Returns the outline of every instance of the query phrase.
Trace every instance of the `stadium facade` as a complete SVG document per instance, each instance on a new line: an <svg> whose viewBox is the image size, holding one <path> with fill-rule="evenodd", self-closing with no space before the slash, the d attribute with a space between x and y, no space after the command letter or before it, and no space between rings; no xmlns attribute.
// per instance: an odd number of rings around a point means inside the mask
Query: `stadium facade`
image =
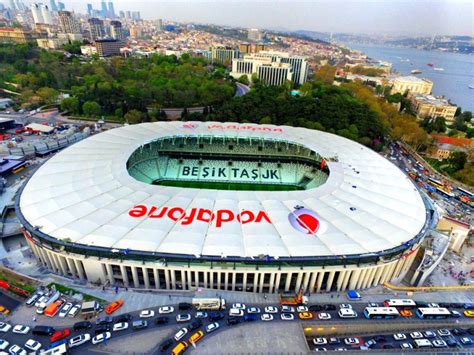
<svg viewBox="0 0 474 355"><path fill-rule="evenodd" d="M17 211L30 247L39 261L54 272L93 283L152 289L193 289L198 287L268 293L303 289L309 292L366 288L403 277L410 268L422 239L432 223L433 211L406 175L391 163L375 152L353 141L328 133L300 128L281 126L208 122L161 122L126 126L95 135L64 150L45 162L22 187L16 202Z"/></svg>

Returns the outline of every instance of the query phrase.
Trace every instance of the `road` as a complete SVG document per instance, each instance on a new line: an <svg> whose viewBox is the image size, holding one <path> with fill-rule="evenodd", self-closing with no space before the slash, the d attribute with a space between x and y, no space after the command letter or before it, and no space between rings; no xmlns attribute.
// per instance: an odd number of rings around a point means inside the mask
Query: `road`
<svg viewBox="0 0 474 355"><path fill-rule="evenodd" d="M250 88L242 83L236 82L236 91L235 96L239 97L244 95L248 93L250 90Z"/></svg>
<svg viewBox="0 0 474 355"><path fill-rule="evenodd" d="M332 323L357 324L369 324L373 321L400 325L399 331L404 332L406 324L419 324L420 330L429 330L429 320L422 320L415 316L409 317L402 317L392 320L371 320L363 317L363 310L367 304L363 303L352 303L353 309L360 315L354 319L347 319L341 320L337 315L337 310L325 311L331 314L332 320L327 321L317 320L299 320L295 312L295 321L283 321L280 317L280 311L274 315L273 324L278 323L290 324L298 323L310 325L322 325L327 324L329 327ZM130 325L128 330L117 332L113 332L112 338L106 342L110 344L114 339L126 337L130 335L134 336L150 332L151 333L159 327L167 330L167 335L172 335L181 328L186 326L191 322L177 323L175 318L178 313L189 313L195 315L196 311L178 311L178 305L174 305L175 310L172 314L162 315L169 317L169 323L164 326L157 326L154 321L158 315L158 307L149 308L155 311L155 316L148 319L148 328L141 330L132 330ZM31 333L26 335L14 334L11 331L1 336L12 344L23 346L28 339L32 338L38 341L46 348L50 345L49 337L45 336L32 336ZM221 326L213 335L219 334L233 327L238 327L245 326L246 323L242 322L238 325L230 326L226 324L227 314L226 312L223 319L219 321ZM88 343L82 346L71 349L71 353L89 353L95 349L98 350L97 346ZM446 328L453 329L457 327L457 319L450 318L445 320ZM125 349L130 352L144 350L141 346L134 343L130 343L130 349ZM474 327L474 319L470 318L462 317L461 321ZM130 312L133 321L139 319L139 311ZM160 344L161 340L157 340L157 344L153 348L153 354L157 351ZM187 340L197 330L189 332L182 340ZM84 330L77 332L72 332L72 336L83 334ZM204 318L202 330L210 321ZM262 310L269 304L256 305ZM54 324L54 318L49 321L50 326ZM29 326L33 327L37 323L29 322ZM49 320L49 318L41 316L41 320ZM93 327L89 332L94 336ZM259 318L255 323L263 323ZM32 314L34 314L35 307L31 308ZM339 309L339 304L335 303L336 309ZM101 348L106 347L106 344L101 344ZM208 336L207 334L202 341L205 341ZM357 334L356 326L353 331ZM48 323L41 321L43 325ZM172 350L168 349L167 354ZM62 329L58 326L57 330ZM273 305L279 308L279 305ZM174 341L174 346L177 342Z"/></svg>

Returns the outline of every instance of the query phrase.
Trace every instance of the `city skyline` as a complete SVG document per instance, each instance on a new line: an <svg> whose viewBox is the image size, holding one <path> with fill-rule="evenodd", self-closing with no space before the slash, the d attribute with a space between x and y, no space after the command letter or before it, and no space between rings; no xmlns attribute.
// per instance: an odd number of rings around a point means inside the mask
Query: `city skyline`
<svg viewBox="0 0 474 355"><path fill-rule="evenodd" d="M285 30L308 30L312 31L388 35L474 35L474 24L472 20L473 6L471 2L460 0L406 2L397 0L393 1L319 1L309 2L305 1L291 2L285 0L269 1L217 1L213 2L193 0L172 2L144 1L131 2L124 0L115 0L114 4L116 13L124 9L141 11L145 20L164 18L171 21L204 23L255 28ZM87 4L92 3L94 7L99 8L102 1L70 0L65 5L76 12L85 13Z"/></svg>

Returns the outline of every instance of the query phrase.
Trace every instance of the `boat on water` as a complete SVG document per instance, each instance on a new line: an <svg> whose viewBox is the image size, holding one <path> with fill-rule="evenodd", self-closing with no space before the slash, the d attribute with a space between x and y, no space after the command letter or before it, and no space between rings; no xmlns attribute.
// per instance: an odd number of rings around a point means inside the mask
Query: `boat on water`
<svg viewBox="0 0 474 355"><path fill-rule="evenodd" d="M408 59L401 59L401 62L410 62L410 59L406 58Z"/></svg>
<svg viewBox="0 0 474 355"><path fill-rule="evenodd" d="M444 68L438 67L434 67L433 70L438 71L444 71Z"/></svg>
<svg viewBox="0 0 474 355"><path fill-rule="evenodd" d="M413 69L415 70L411 70L411 74L420 74L423 72L419 69Z"/></svg>
<svg viewBox="0 0 474 355"><path fill-rule="evenodd" d="M432 63L428 63L427 66L432 67L434 67L434 64Z"/></svg>
<svg viewBox="0 0 474 355"><path fill-rule="evenodd" d="M474 89L474 83L470 84L467 86L471 89Z"/></svg>

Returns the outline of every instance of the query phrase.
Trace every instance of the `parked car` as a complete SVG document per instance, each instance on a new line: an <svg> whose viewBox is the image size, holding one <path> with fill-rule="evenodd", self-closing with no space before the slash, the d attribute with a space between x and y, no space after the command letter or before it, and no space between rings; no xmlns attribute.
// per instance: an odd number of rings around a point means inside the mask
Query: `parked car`
<svg viewBox="0 0 474 355"><path fill-rule="evenodd" d="M109 324L105 324L97 326L96 326L94 330L94 333L97 334L108 332L112 331L111 330L111 325Z"/></svg>
<svg viewBox="0 0 474 355"><path fill-rule="evenodd" d="M69 311L67 316L72 318L76 316L79 312L81 308L81 305L77 304L73 306Z"/></svg>
<svg viewBox="0 0 474 355"><path fill-rule="evenodd" d="M154 317L155 313L153 310L142 310L139 315L140 318L149 318Z"/></svg>
<svg viewBox="0 0 474 355"><path fill-rule="evenodd" d="M12 327L10 324L2 322L0 322L0 332L4 332L5 333L9 331Z"/></svg>
<svg viewBox="0 0 474 355"><path fill-rule="evenodd" d="M110 324L114 321L113 320L111 317L101 317L103 318L98 318L96 321L96 325L99 325Z"/></svg>
<svg viewBox="0 0 474 355"><path fill-rule="evenodd" d="M163 353L167 350L174 344L173 340L169 339L167 339L160 344L159 349L160 352Z"/></svg>
<svg viewBox="0 0 474 355"><path fill-rule="evenodd" d="M196 330L196 329L200 328L203 324L203 322L199 319L198 319L194 321L189 324L188 329L190 331Z"/></svg>
<svg viewBox="0 0 474 355"><path fill-rule="evenodd" d="M155 319L155 323L156 325L160 325L167 324L169 321L169 317L165 316L160 316Z"/></svg>
<svg viewBox="0 0 474 355"><path fill-rule="evenodd" d="M170 306L161 306L163 307L159 307L158 312L160 314L166 314L173 313L174 311L174 307Z"/></svg>
<svg viewBox="0 0 474 355"><path fill-rule="evenodd" d="M37 352L42 346L42 344L37 341L33 339L29 339L25 344L24 347L34 352Z"/></svg>
<svg viewBox="0 0 474 355"><path fill-rule="evenodd" d="M38 325L39 326L35 326L32 330L32 334L34 335L47 336L51 336L55 331L55 329L54 328L50 326L46 326Z"/></svg>
<svg viewBox="0 0 474 355"><path fill-rule="evenodd" d="M225 318L225 313L223 312L210 312L209 315L209 320L212 321L220 320Z"/></svg>
<svg viewBox="0 0 474 355"><path fill-rule="evenodd" d="M188 332L188 329L186 328L182 328L175 334L174 339L177 341L181 340Z"/></svg>
<svg viewBox="0 0 474 355"><path fill-rule="evenodd" d="M322 313L318 313L318 319L321 320L330 320L331 318L331 314L324 312L320 312Z"/></svg>
<svg viewBox="0 0 474 355"><path fill-rule="evenodd" d="M274 314L272 313L277 313L278 311L277 307L273 306L266 306L264 310L266 312L264 313L269 313Z"/></svg>
<svg viewBox="0 0 474 355"><path fill-rule="evenodd" d="M69 303L69 302L65 304L59 312L59 317L61 318L65 318L68 314L68 313L71 309L73 307L72 303Z"/></svg>
<svg viewBox="0 0 474 355"><path fill-rule="evenodd" d="M207 333L210 333L216 330L220 327L220 324L218 322L214 322L207 325L205 329Z"/></svg>
<svg viewBox="0 0 474 355"><path fill-rule="evenodd" d="M281 319L286 321L290 321L294 320L294 315L291 313L281 313Z"/></svg>
<svg viewBox="0 0 474 355"><path fill-rule="evenodd" d="M18 334L26 334L30 331L30 327L29 326L21 325L17 325L13 327L12 332Z"/></svg>
<svg viewBox="0 0 474 355"><path fill-rule="evenodd" d="M8 341L4 339L0 339L0 350L4 350L9 346L9 342Z"/></svg>
<svg viewBox="0 0 474 355"><path fill-rule="evenodd" d="M227 325L232 326L230 325L235 325L240 323L240 319L241 319L240 317L230 316L229 316L226 321Z"/></svg>
<svg viewBox="0 0 474 355"><path fill-rule="evenodd" d="M118 310L122 305L123 307L124 301L121 299L116 300L118 301L113 302L106 307L104 311L105 313L109 315L113 313Z"/></svg>
<svg viewBox="0 0 474 355"><path fill-rule="evenodd" d="M10 355L27 355L27 354L26 350L25 350L19 346L15 344L9 348L9 351Z"/></svg>
<svg viewBox="0 0 474 355"><path fill-rule="evenodd" d="M81 322L76 322L73 326L73 330L75 331L82 330L86 330L92 328L92 323L89 321L79 321Z"/></svg>
<svg viewBox="0 0 474 355"><path fill-rule="evenodd" d="M208 313L206 312L198 311L197 313L196 311L195 318L198 319L204 319L208 317Z"/></svg>
<svg viewBox="0 0 474 355"><path fill-rule="evenodd" d="M51 336L50 341L52 343L70 336L70 329L66 328L58 331L57 331Z"/></svg>
<svg viewBox="0 0 474 355"><path fill-rule="evenodd" d="M111 338L111 333L109 332L103 332L105 333L101 333L92 338L92 344L96 345L97 344L102 343L107 340Z"/></svg>
<svg viewBox="0 0 474 355"><path fill-rule="evenodd" d="M120 323L115 323L113 326L113 331L122 331L128 329L129 325L128 322L118 322Z"/></svg>
<svg viewBox="0 0 474 355"><path fill-rule="evenodd" d="M272 314L269 314L265 313L261 315L261 320L264 321L272 321L274 318Z"/></svg>
<svg viewBox="0 0 474 355"><path fill-rule="evenodd" d="M143 329L148 327L148 322L144 320L137 320L133 322L132 323L132 327L134 330L138 330Z"/></svg>
<svg viewBox="0 0 474 355"><path fill-rule="evenodd" d="M253 314L257 314L261 312L260 308L256 307L250 307L247 309L247 313L251 314L255 313Z"/></svg>
<svg viewBox="0 0 474 355"><path fill-rule="evenodd" d="M191 314L178 314L176 317L176 322L187 322L191 320Z"/></svg>
<svg viewBox="0 0 474 355"><path fill-rule="evenodd" d="M178 309L181 310L188 310L192 309L193 305L190 303L182 302L178 304Z"/></svg>
<svg viewBox="0 0 474 355"><path fill-rule="evenodd" d="M117 323L129 322L132 318L132 315L127 313L126 314L122 314L115 317L114 318L114 322Z"/></svg>
<svg viewBox="0 0 474 355"><path fill-rule="evenodd" d="M74 337L69 340L69 348L79 346L88 342L91 340L91 335L87 333L79 335L78 335Z"/></svg>

